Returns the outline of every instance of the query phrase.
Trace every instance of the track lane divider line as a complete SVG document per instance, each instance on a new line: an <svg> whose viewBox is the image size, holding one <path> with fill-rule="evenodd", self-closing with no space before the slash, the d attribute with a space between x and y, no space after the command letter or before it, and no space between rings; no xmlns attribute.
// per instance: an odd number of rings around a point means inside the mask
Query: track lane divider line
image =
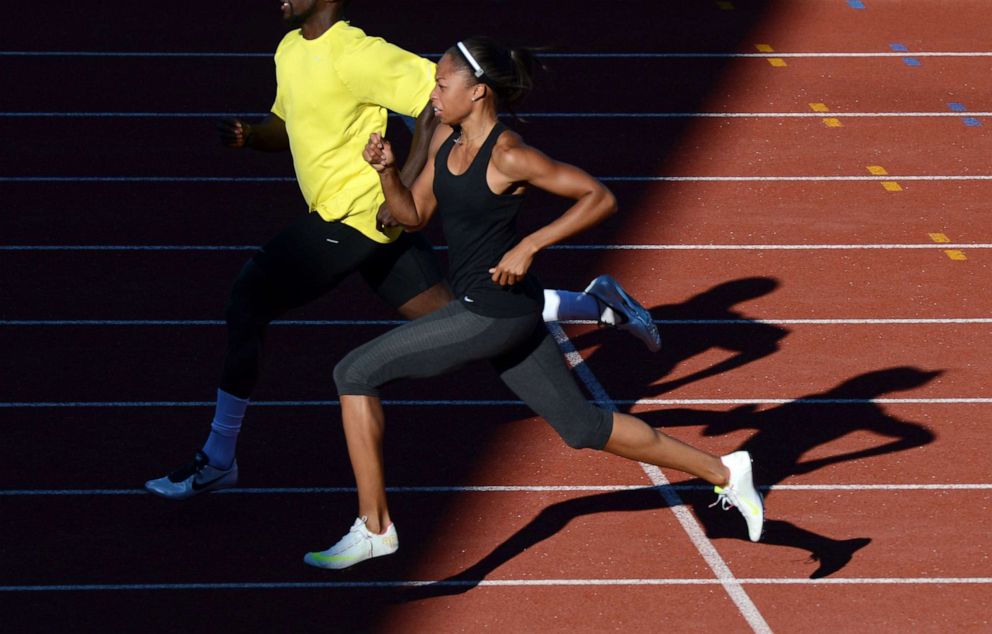
<svg viewBox="0 0 992 634"><path fill-rule="evenodd" d="M753 602L687 507L678 493L670 487L670 482L657 466L640 463L641 467L654 485L658 487L663 498L676 517L693 544L753 631L759 634L770 634L772 630L757 607ZM617 411L617 407L576 349L560 325L551 322L547 326L573 370L596 400L609 410Z"/></svg>

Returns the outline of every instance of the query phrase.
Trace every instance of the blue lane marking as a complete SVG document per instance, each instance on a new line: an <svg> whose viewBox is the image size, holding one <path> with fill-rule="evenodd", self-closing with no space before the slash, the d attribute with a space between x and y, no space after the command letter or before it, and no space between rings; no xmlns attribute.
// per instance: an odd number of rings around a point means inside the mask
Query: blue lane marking
<svg viewBox="0 0 992 634"><path fill-rule="evenodd" d="M861 10L866 9L866 6L862 0L848 0L848 3L851 8Z"/></svg>
<svg viewBox="0 0 992 634"><path fill-rule="evenodd" d="M963 113L967 111L967 107L962 102L948 102L948 108L953 112ZM962 122L969 127L978 127L982 125L981 121L974 117L963 117Z"/></svg>
<svg viewBox="0 0 992 634"><path fill-rule="evenodd" d="M901 53L904 52L910 52L907 46L901 43L891 43L890 48L892 51ZM919 59L912 57L903 57L902 59L905 64L912 67L920 66L921 64Z"/></svg>

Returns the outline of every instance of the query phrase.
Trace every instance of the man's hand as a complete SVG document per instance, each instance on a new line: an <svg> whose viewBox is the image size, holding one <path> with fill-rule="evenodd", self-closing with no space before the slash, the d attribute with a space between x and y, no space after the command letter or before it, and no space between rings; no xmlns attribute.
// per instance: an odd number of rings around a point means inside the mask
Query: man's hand
<svg viewBox="0 0 992 634"><path fill-rule="evenodd" d="M381 173L391 168L395 168L395 158L390 143L384 139L377 133L372 133L368 143L363 153L363 157L377 172Z"/></svg>
<svg viewBox="0 0 992 634"><path fill-rule="evenodd" d="M237 149L247 147L252 133L252 125L235 118L226 118L218 121L217 126L221 141L226 147Z"/></svg>
<svg viewBox="0 0 992 634"><path fill-rule="evenodd" d="M521 242L517 246L506 252L497 265L488 271L492 274L491 281L502 286L509 286L517 283L522 279L532 264L534 253L530 247Z"/></svg>
<svg viewBox="0 0 992 634"><path fill-rule="evenodd" d="M376 227L378 231L383 232L385 228L400 226L393 216L387 204L383 203L378 210L376 218Z"/></svg>

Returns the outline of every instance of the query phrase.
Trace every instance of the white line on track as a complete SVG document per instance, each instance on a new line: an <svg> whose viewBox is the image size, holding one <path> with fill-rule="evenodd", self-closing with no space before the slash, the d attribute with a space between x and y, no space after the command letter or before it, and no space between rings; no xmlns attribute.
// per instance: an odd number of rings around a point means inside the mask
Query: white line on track
<svg viewBox="0 0 992 634"><path fill-rule="evenodd" d="M906 404L921 405L983 405L992 404L992 397L961 397L957 398L850 398L838 399L816 398L735 398L655 399L609 399L605 401L590 401L603 405L617 404L634 406L641 405L681 406L716 405L806 405L810 406L875 404L882 405ZM49 401L0 402L0 409L125 408L193 408L208 407L212 408L217 404L213 401L69 401L63 402ZM524 405L520 400L467 400L383 400L384 405L412 407L513 407ZM288 401L252 401L253 408L269 407L273 408L292 407L338 407L338 400L308 400Z"/></svg>
<svg viewBox="0 0 992 634"><path fill-rule="evenodd" d="M685 505L678 492L670 488L668 479L658 467L644 463L639 463L654 485L660 487L659 492L704 560L716 576L719 582L754 632L764 634L772 631L762 615L711 542L698 522ZM574 347L564 330L557 323L549 323L548 327L573 370L597 401L613 411L617 409L607 393Z"/></svg>
<svg viewBox="0 0 992 634"><path fill-rule="evenodd" d="M992 52L984 51L907 51L903 52L691 52L544 52L539 57L550 59L756 59L779 58L863 58L948 57L992 57ZM0 51L0 57L107 57L130 58L273 58L273 52L225 52L157 51ZM418 53L421 57L440 58L442 53Z"/></svg>
<svg viewBox="0 0 992 634"><path fill-rule="evenodd" d="M475 486L413 486L387 487L387 493L394 494L498 493L613 492L643 490L661 490L661 486L636 485L501 485ZM781 492L840 491L866 492L881 491L992 491L992 483L970 484L951 483L947 484L833 484L760 486L760 490ZM150 495L145 489L9 489L0 491L0 497L67 496L141 496ZM220 495L301 495L324 494L353 494L357 492L356 487L277 487L255 488L246 487L220 490L214 493ZM712 491L712 486L668 484L663 485L675 491Z"/></svg>
<svg viewBox="0 0 992 634"><path fill-rule="evenodd" d="M782 325L823 325L827 326L848 325L947 325L992 324L992 318L844 318L833 319L655 319L654 323L661 326L695 325L704 326L726 325L731 326ZM0 327L62 327L105 326L151 327L199 326L218 327L226 325L223 320L132 320L94 319L90 320L0 320ZM270 323L271 326L304 327L385 326L402 325L405 320L277 320ZM599 323L591 320L563 320L558 322L567 325L594 325Z"/></svg>
<svg viewBox="0 0 992 634"><path fill-rule="evenodd" d="M33 585L0 585L0 592L60 592L238 590L328 589L413 588L427 586L454 587L531 587L554 586L684 586L721 585L723 580L706 578L658 578L654 579L632 578L626 579L611 578L607 579L505 579L451 580L375 581L202 583L99 584ZM992 585L992 577L921 577L917 578L828 578L818 579L796 578L738 578L734 580L740 585ZM770 632L766 623L763 631Z"/></svg>
<svg viewBox="0 0 992 634"><path fill-rule="evenodd" d="M576 244L554 245L545 249L553 251L614 251L637 250L678 251L770 251L867 250L937 250L960 249L992 249L992 243L905 243L875 244L865 243L861 244ZM65 251L93 251L97 252L156 251L166 252L179 251L254 251L259 247L251 245L0 245L0 252ZM434 250L444 251L448 248L443 245L435 245Z"/></svg>

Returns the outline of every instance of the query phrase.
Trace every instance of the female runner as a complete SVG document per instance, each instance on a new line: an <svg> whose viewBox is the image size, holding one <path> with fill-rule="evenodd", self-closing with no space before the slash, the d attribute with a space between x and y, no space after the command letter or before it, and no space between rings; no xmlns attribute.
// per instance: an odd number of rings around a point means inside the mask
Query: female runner
<svg viewBox="0 0 992 634"><path fill-rule="evenodd" d="M384 418L378 388L397 379L434 376L455 370L471 361L488 360L507 386L538 414L546 419L570 447L600 449L630 459L683 471L713 484L725 509L735 505L745 517L751 541L760 539L763 521L762 499L753 484L749 453L740 451L718 458L661 433L635 417L595 407L583 396L542 320L542 287L529 270L537 252L593 226L616 211L616 200L605 186L577 167L552 160L499 123L498 111L512 108L530 90L533 58L526 50L508 50L489 38L473 37L449 49L438 63L432 105L442 124L433 137L426 166L410 190L401 183L389 142L373 133L363 156L379 174L386 200L396 221L408 229L421 229L438 212L449 248L449 282L457 298L440 310L396 328L350 352L335 368L334 377L340 396L344 429L358 490L358 518L347 534L329 550L307 553L305 563L324 568L339 569L398 550L397 532L387 508L382 453ZM570 208L550 224L522 238L515 233L514 222L526 189L533 186L575 201Z"/></svg>

